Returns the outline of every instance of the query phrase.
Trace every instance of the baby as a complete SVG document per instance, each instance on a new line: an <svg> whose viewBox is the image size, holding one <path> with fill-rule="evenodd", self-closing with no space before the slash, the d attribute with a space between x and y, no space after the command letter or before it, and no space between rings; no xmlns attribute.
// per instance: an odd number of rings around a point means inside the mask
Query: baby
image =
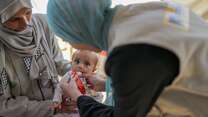
<svg viewBox="0 0 208 117"><path fill-rule="evenodd" d="M86 50L77 50L72 56L72 61L71 66L72 64L71 70L62 78L67 78L67 80L70 80L70 78L74 78L77 84L78 89L79 89L82 94L94 97L97 101L101 101L102 100L102 96L101 93L98 93L90 89L90 85L88 85L87 81L88 80L83 77L84 74L92 74L95 72L98 61L98 56L93 52ZM58 85L55 91L54 97L53 100L55 104L55 108L62 108L60 104L67 100L62 96L62 90L59 85ZM70 104L69 105L73 103L75 104L72 113L76 113L78 114L77 108L76 107L76 103L75 103L69 99L67 99L68 101L66 102ZM62 100L63 98L63 102Z"/></svg>

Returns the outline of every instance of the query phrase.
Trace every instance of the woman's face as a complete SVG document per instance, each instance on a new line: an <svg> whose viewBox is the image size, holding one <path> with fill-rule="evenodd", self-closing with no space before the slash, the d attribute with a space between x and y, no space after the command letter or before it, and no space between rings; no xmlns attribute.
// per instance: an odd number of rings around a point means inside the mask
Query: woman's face
<svg viewBox="0 0 208 117"><path fill-rule="evenodd" d="M85 50L87 50L97 52L101 52L102 50L98 48L88 45L84 44L71 44L72 47L76 49Z"/></svg>
<svg viewBox="0 0 208 117"><path fill-rule="evenodd" d="M3 26L4 26L9 29L15 31L19 32L25 30L31 19L32 13L32 9L30 8L23 8L21 9L12 17L4 23L3 22Z"/></svg>

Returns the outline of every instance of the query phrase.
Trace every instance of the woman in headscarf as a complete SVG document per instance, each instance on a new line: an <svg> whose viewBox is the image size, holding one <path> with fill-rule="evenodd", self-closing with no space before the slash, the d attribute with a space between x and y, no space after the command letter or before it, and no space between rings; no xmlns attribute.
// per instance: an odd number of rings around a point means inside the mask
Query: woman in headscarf
<svg viewBox="0 0 208 117"><path fill-rule="evenodd" d="M55 87L58 80L58 75L63 75L70 69L70 65L68 61L64 60L61 53L54 35L49 29L46 20L44 16L39 14L32 15L32 6L30 0L1 0L0 3L0 117L50 117L54 115L54 110L49 108L51 105Z"/></svg>
<svg viewBox="0 0 208 117"><path fill-rule="evenodd" d="M83 48L96 51L103 50L107 50L109 54L105 67L106 73L111 77L115 103L115 107L106 106L98 103L89 97L81 95L72 79L68 85L66 80L62 80L62 87L66 94L76 100L79 108L81 117L145 117L155 103L155 105L150 115L158 117L164 116L167 117L208 117L207 109L208 105L208 72L206 71L208 68L208 25L204 20L197 16L187 8L177 4L169 2L155 2L125 6L117 6L114 8L110 8L111 4L111 0L50 0L48 6L48 19L51 27L56 33L56 34L70 43L76 48Z"/></svg>

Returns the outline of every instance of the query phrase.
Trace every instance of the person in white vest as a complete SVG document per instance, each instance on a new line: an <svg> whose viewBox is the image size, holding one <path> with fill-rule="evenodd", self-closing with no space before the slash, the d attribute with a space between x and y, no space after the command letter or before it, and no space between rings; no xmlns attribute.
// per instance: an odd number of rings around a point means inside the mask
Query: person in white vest
<svg viewBox="0 0 208 117"><path fill-rule="evenodd" d="M70 70L71 66L69 61L65 60L64 59L58 45L57 41L53 32L49 28L46 19L46 15L36 14L32 14L32 9L31 0L0 0L0 117L51 117L56 115L55 110L50 108L53 103L54 90L58 81L58 75L62 76L63 75ZM58 115L62 117L67 115L66 113L62 112L62 113Z"/></svg>
<svg viewBox="0 0 208 117"><path fill-rule="evenodd" d="M148 116L159 117L207 117L208 113L207 109L208 105L208 42L208 24L200 17L196 15L186 7L170 2L154 2L139 4L134 4L126 6L117 6L111 9L111 0L49 0L48 9L48 19L50 26L56 34L68 42L76 48L80 48L97 51L103 50L107 50L109 54L105 67L106 73L111 77L115 103L114 107L107 106L96 102L89 97L81 95L72 79L69 85L65 80L61 81L62 87L66 94L76 100L80 113L81 117L145 117L150 112ZM68 91L73 90L73 92Z"/></svg>

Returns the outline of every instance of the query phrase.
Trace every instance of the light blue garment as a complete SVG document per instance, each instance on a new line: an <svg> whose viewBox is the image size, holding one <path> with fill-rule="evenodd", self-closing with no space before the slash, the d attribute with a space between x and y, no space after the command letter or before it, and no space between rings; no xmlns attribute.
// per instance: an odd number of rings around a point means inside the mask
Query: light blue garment
<svg viewBox="0 0 208 117"><path fill-rule="evenodd" d="M115 9L110 8L111 6L111 0L49 0L48 7L47 6L48 21L50 26L55 33L66 41L70 43L81 44L85 44L93 46L103 50L107 50L108 48L108 43L107 39L108 35L109 27L111 25L113 14L114 16Z"/></svg>
<svg viewBox="0 0 208 117"><path fill-rule="evenodd" d="M106 99L104 103L107 105L111 106L115 106L114 105L113 92L111 84L111 80L109 77L106 81Z"/></svg>

